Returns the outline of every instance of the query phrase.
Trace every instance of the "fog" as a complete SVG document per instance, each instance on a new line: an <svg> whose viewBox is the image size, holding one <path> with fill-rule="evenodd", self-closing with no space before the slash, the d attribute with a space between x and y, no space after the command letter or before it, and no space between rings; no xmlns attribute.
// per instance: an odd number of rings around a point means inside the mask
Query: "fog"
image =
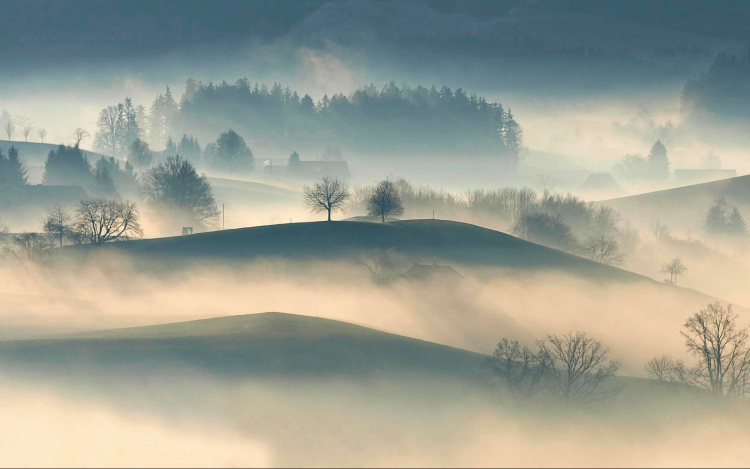
<svg viewBox="0 0 750 469"><path fill-rule="evenodd" d="M744 466L748 460L750 373L744 372L736 400L729 389L715 389L676 365L660 380L647 362L667 354L691 367L704 358L686 348L686 321L710 304L733 305L740 349L746 350L750 313L747 180L749 173L747 7L706 8L701 2L592 2L369 0L262 2L139 1L121 5L84 0L74 4L0 1L10 20L0 35L0 397L0 466L208 467L375 466L505 467ZM552 384L540 343L574 331L601 342L606 360L616 361L616 375L577 405ZM80 223L63 226L60 236L44 221L54 204L76 217L83 199L135 203L137 239L89 245ZM148 177L179 153L206 183L209 218L147 190ZM518 392L491 357L504 337L534 352L528 374L544 384ZM325 175L345 183L351 197L325 223L326 213L312 211L303 194ZM79 128L81 160L91 164L79 181L46 179L55 144L73 145ZM374 184L390 180L404 211L379 214L372 201ZM131 167L136 138L150 145L153 161ZM103 155L122 167L108 180L96 163ZM121 103L117 124L98 123L103 110ZM25 173L12 171L11 146L17 148ZM218 142L231 129L238 135L230 152ZM723 210L712 224L711 209L723 199ZM600 239L613 251L597 258ZM667 265L677 261L686 269L670 274ZM593 368L582 379L600 376Z"/></svg>

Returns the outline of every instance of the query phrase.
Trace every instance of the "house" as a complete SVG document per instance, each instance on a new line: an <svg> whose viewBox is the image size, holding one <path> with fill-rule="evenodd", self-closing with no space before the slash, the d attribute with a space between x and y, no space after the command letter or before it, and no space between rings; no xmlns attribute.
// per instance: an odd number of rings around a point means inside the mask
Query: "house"
<svg viewBox="0 0 750 469"><path fill-rule="evenodd" d="M323 177L328 177L343 180L348 180L351 178L347 161L299 161L294 164L277 165L273 160L268 160L264 163L263 176L268 177L311 180L317 180Z"/></svg>
<svg viewBox="0 0 750 469"><path fill-rule="evenodd" d="M588 176L577 192L581 196L591 199L603 199L619 197L625 195L625 192L610 173L593 173Z"/></svg>

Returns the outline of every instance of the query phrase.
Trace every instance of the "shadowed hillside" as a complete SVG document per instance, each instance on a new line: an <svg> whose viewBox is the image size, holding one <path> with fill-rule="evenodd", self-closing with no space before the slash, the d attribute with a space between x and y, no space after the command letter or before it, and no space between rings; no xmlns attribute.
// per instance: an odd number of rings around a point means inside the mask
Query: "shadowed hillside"
<svg viewBox="0 0 750 469"><path fill-rule="evenodd" d="M375 373L405 372L470 378L478 373L482 355L433 343L387 333L338 321L280 313L261 313L144 327L110 330L48 340L0 342L0 362L12 367L59 368L84 372L103 371L113 366L139 369L143 371L168 368L176 371L193 368L219 375L325 376L330 375L360 376Z"/></svg>
<svg viewBox="0 0 750 469"><path fill-rule="evenodd" d="M360 222L323 222L283 224L204 233L189 236L140 240L111 244L96 248L88 246L67 248L63 251L70 256L80 258L95 252L111 252L131 255L144 262L155 262L160 266L170 263L192 263L202 260L216 260L240 262L263 258L278 258L297 261L322 259L331 260L354 260L361 252L395 250L417 261L439 261L476 267L497 267L518 270L556 270L587 278L633 281L645 280L641 276L522 240L507 234L464 223L440 220L409 220L383 224Z"/></svg>

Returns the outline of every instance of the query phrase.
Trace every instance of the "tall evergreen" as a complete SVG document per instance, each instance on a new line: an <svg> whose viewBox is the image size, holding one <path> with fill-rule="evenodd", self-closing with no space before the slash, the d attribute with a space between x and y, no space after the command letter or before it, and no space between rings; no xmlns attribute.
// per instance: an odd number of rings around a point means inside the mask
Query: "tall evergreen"
<svg viewBox="0 0 750 469"><path fill-rule="evenodd" d="M502 135L505 148L516 165L519 160L521 151L523 147L522 140L522 131L520 126L515 119L510 108L509 107L503 123L503 131Z"/></svg>
<svg viewBox="0 0 750 469"><path fill-rule="evenodd" d="M669 162L667 156L667 151L661 140L657 140L651 148L648 158L649 175L651 179L659 181L664 181L668 179L670 173L669 170Z"/></svg>
<svg viewBox="0 0 750 469"><path fill-rule="evenodd" d="M117 190L114 182L107 168L102 166L97 165L97 167L94 171L91 184L92 191L98 196L110 197L116 194Z"/></svg>
<svg viewBox="0 0 750 469"><path fill-rule="evenodd" d="M747 234L747 228L746 223L739 210L735 205L731 211L728 218L727 223L727 231L729 234L742 236Z"/></svg>
<svg viewBox="0 0 750 469"><path fill-rule="evenodd" d="M26 185L28 184L27 179L27 174L24 165L20 160L18 150L15 146L11 146L8 151L8 157L7 164L3 171L5 173L3 178L8 185L16 187Z"/></svg>

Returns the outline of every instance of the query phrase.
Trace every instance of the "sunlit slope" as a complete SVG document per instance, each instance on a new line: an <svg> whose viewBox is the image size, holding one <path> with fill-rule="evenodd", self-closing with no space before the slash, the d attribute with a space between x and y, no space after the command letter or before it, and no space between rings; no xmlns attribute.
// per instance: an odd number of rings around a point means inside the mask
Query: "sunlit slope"
<svg viewBox="0 0 750 469"><path fill-rule="evenodd" d="M634 220L649 221L659 220L669 226L701 229L707 212L716 198L723 197L730 203L744 209L750 208L750 176L742 176L722 180L619 198L602 201L597 204L612 206L626 218Z"/></svg>
<svg viewBox="0 0 750 469"><path fill-rule="evenodd" d="M275 376L366 375L376 373L416 373L439 376L476 377L482 362L480 354L379 331L343 322L282 313L261 313L144 327L110 330L55 339L0 342L0 365L32 370L46 369L90 372L99 371L105 372L112 367L146 371L150 369L170 369L179 371L193 369L220 375L271 375Z"/></svg>
<svg viewBox="0 0 750 469"><path fill-rule="evenodd" d="M212 232L179 237L139 240L112 244L97 248L86 246L64 250L75 258L97 252L119 252L159 266L175 263L214 260L229 263L264 258L280 258L292 260L356 260L361 253L393 249L417 262L431 262L436 261L471 267L498 267L516 270L559 270L578 276L601 279L644 280L641 276L522 240L504 233L458 222L437 220L410 220L388 223L340 222L321 222L285 224Z"/></svg>

